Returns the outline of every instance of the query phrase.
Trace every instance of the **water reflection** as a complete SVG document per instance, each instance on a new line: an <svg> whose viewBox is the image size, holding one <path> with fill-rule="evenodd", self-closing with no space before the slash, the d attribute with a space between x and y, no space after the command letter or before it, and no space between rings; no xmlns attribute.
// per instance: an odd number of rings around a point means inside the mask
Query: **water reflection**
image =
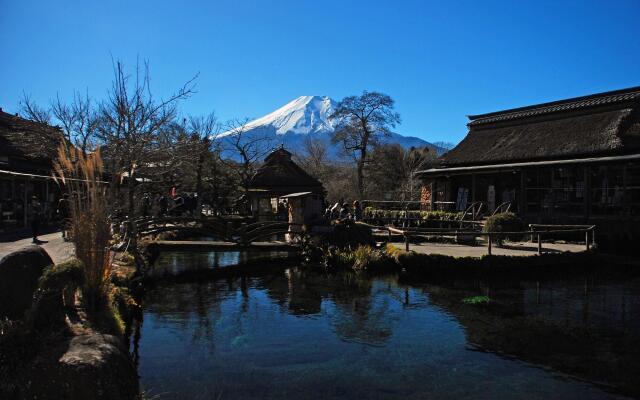
<svg viewBox="0 0 640 400"><path fill-rule="evenodd" d="M175 276L187 272L192 272L202 270L212 270L231 266L242 265L259 260L265 260L286 259L291 253L280 251L273 251L269 252L259 251L254 252L248 251L174 251L172 252L162 252L156 260L152 270L152 274L158 276Z"/></svg>
<svg viewBox="0 0 640 400"><path fill-rule="evenodd" d="M604 398L616 396L590 384L494 354L508 354L592 381L606 381L629 393L638 394L635 379L640 357L625 356L634 344L637 350L638 324L627 317L638 310L639 281L590 283L585 294L583 282L452 282L445 285L401 286L394 277L366 279L354 274L326 275L293 268L280 273L261 276L231 278L202 283L160 285L146 293L144 319L139 334L139 370L143 387L164 398L228 398L361 398ZM489 305L466 305L461 299L480 294L491 298ZM618 375L592 367L599 362Z"/></svg>

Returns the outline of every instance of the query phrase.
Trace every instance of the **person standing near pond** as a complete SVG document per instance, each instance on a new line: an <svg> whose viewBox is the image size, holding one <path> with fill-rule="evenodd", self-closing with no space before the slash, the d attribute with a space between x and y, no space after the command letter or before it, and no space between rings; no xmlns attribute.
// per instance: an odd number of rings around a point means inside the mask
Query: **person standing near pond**
<svg viewBox="0 0 640 400"><path fill-rule="evenodd" d="M58 222L59 222L63 240L67 241L67 231L69 228L69 206L68 201L66 193L64 196L59 199L56 211Z"/></svg>
<svg viewBox="0 0 640 400"><path fill-rule="evenodd" d="M33 243L38 244L39 242L37 237L40 224L41 220L43 216L43 210L42 206L37 197L34 195L31 200L28 210L29 219L31 226L33 239Z"/></svg>
<svg viewBox="0 0 640 400"><path fill-rule="evenodd" d="M353 203L353 217L354 221L361 221L363 217L363 213L362 209L358 200L355 200Z"/></svg>

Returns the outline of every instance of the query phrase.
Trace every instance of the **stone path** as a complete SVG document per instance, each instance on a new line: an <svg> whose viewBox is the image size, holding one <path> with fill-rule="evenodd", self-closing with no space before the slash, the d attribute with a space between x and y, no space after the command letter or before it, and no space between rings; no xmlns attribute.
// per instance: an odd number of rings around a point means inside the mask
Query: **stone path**
<svg viewBox="0 0 640 400"><path fill-rule="evenodd" d="M56 264L67 260L74 255L73 243L63 241L60 232L48 234L39 236L39 240L43 242L39 245L44 248ZM10 253L30 245L32 244L32 239L28 238L10 242L4 242L0 243L0 258L1 258Z"/></svg>
<svg viewBox="0 0 640 400"><path fill-rule="evenodd" d="M420 253L446 255L456 257L474 257L479 258L487 254L487 246L483 242L475 246L471 246L448 243L422 243L420 244L410 244L410 250ZM538 255L537 243L525 242L517 242L515 243L507 243L502 247L492 246L492 255L497 255L520 256L524 257ZM576 244L542 243L542 253L549 253L574 252L581 252L586 250L585 244ZM400 242L394 242L390 244L402 249L405 249L405 244Z"/></svg>

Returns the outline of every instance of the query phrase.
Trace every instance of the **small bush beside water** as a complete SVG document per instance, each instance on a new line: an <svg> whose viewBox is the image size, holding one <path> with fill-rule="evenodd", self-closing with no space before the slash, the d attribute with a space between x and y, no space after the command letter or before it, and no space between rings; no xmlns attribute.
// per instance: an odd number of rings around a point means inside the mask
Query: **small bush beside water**
<svg viewBox="0 0 640 400"><path fill-rule="evenodd" d="M509 212L493 215L487 219L483 228L483 232L521 232L525 230L525 224L516 214ZM505 234L503 235L498 235L494 238L499 242L505 239L512 241L519 241L523 239L523 234Z"/></svg>

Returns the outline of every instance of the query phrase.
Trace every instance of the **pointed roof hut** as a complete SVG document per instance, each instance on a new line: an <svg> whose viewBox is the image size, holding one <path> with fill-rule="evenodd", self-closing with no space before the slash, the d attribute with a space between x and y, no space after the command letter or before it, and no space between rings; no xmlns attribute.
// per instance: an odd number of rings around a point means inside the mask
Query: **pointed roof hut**
<svg viewBox="0 0 640 400"><path fill-rule="evenodd" d="M264 163L256 172L252 178L249 187L250 192L265 192L269 193L270 197L279 197L293 193L306 192L311 192L317 194L323 194L324 190L322 183L310 175L299 166L292 159L292 154L288 151L281 147L272 152L265 158Z"/></svg>

